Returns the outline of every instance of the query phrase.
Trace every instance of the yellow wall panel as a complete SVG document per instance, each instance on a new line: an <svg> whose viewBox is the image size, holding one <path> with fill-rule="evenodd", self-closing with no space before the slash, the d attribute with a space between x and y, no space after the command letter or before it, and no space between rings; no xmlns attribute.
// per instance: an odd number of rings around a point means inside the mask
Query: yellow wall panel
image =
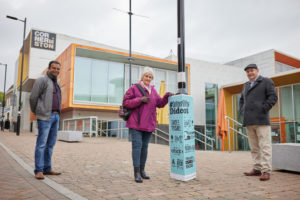
<svg viewBox="0 0 300 200"><path fill-rule="evenodd" d="M28 78L29 70L29 63L30 49L31 37L31 33L30 33L27 38L25 42L24 56L23 71L22 79L22 83ZM21 86L20 85L21 76L22 60L22 47L19 54L18 69L18 78L17 87Z"/></svg>

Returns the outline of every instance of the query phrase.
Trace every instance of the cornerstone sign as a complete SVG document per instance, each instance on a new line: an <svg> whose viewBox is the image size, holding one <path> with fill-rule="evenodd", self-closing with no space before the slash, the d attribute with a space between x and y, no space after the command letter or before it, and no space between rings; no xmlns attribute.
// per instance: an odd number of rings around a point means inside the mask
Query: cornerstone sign
<svg viewBox="0 0 300 200"><path fill-rule="evenodd" d="M191 96L185 95L176 95L169 98L169 114L170 146L171 178L179 180L186 181L190 180L196 177L196 170L195 147L194 116L193 107L193 100Z"/></svg>
<svg viewBox="0 0 300 200"><path fill-rule="evenodd" d="M56 47L56 34L52 33L44 32L45 31L32 30L32 34L31 47L35 48L39 48L42 49L55 51Z"/></svg>

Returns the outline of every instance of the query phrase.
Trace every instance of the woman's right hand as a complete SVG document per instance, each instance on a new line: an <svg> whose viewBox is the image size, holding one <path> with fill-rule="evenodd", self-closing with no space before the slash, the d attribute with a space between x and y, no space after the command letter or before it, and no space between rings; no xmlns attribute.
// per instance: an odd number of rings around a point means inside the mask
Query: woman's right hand
<svg viewBox="0 0 300 200"><path fill-rule="evenodd" d="M151 100L149 99L151 98L144 96L142 97L140 98L142 99L140 99L142 103L147 103Z"/></svg>

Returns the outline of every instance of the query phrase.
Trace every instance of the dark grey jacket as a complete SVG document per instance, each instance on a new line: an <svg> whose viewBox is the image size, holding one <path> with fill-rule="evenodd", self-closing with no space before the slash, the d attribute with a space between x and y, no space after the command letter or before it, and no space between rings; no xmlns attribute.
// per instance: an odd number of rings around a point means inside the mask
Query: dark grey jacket
<svg viewBox="0 0 300 200"><path fill-rule="evenodd" d="M52 110L53 92L53 82L46 73L43 77L37 79L34 84L30 97L30 103L31 111L36 115L37 119L43 120L46 121L50 121L51 117ZM61 100L60 98L60 103L59 108L61 108ZM59 87L60 91L61 91L60 85L58 83Z"/></svg>
<svg viewBox="0 0 300 200"><path fill-rule="evenodd" d="M240 110L241 114L243 118L243 126L254 125L270 125L269 111L276 103L278 98L275 90L273 81L271 79L259 76L252 87L250 85L250 81L246 82L244 85L242 94L239 102Z"/></svg>

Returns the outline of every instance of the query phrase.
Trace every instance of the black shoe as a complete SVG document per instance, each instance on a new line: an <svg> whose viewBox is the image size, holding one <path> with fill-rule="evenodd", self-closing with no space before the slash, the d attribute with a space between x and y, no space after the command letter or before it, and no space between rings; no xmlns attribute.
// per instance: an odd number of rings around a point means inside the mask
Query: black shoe
<svg viewBox="0 0 300 200"><path fill-rule="evenodd" d="M142 178L145 179L150 179L150 177L146 175L146 173L144 169L145 169L145 166L141 166L140 169L140 173Z"/></svg>
<svg viewBox="0 0 300 200"><path fill-rule="evenodd" d="M140 168L138 167L134 167L134 174L135 182L140 183L144 182L143 181L140 173Z"/></svg>

